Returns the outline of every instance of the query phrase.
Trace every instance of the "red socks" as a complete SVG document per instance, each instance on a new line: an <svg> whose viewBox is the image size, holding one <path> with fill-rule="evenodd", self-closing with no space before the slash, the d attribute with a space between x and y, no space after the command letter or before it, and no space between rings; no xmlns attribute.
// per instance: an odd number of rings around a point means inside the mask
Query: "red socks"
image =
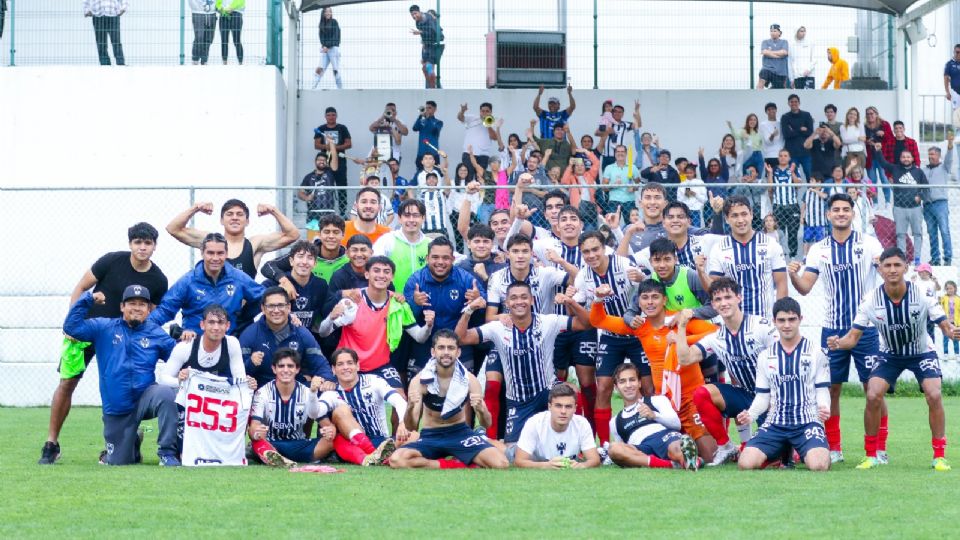
<svg viewBox="0 0 960 540"><path fill-rule="evenodd" d="M663 459L652 455L648 455L648 467L653 468L673 468L673 461Z"/></svg>
<svg viewBox="0 0 960 540"><path fill-rule="evenodd" d="M264 453L269 450L276 451L275 447L265 439L260 439L258 440L252 440L251 443L252 448L257 456L258 456L263 463L268 464L270 463L264 457Z"/></svg>
<svg viewBox="0 0 960 540"><path fill-rule="evenodd" d="M729 436L724 424L723 416L712 400L709 390L705 386L700 386L694 390L692 397L694 403L700 416L701 421L708 431L714 438L718 445L723 445L729 442Z"/></svg>
<svg viewBox="0 0 960 540"><path fill-rule="evenodd" d="M829 418L824 424L828 445L830 451L841 451L842 449L840 422L840 415L836 415ZM883 421L886 417L881 420L883 426Z"/></svg>
<svg viewBox="0 0 960 540"><path fill-rule="evenodd" d="M594 417L596 425L596 431L601 445L609 441L610 436L609 423L612 416L612 412L610 408L596 408L594 412Z"/></svg>
<svg viewBox="0 0 960 540"><path fill-rule="evenodd" d="M500 399L501 381L487 379L485 388L484 399L485 404L491 415L492 419L491 425L487 427L487 436L491 439L498 439L498 421L500 410Z"/></svg>
<svg viewBox="0 0 960 540"><path fill-rule="evenodd" d="M864 446L865 452L867 457L871 457L876 458L877 452L877 441L878 437L875 435L872 436L864 434Z"/></svg>
<svg viewBox="0 0 960 540"><path fill-rule="evenodd" d="M886 451L886 445L888 434L888 416L881 416L880 421L879 427L877 435L877 449L880 451Z"/></svg>
<svg viewBox="0 0 960 540"><path fill-rule="evenodd" d="M459 460L454 458L445 458L437 460L441 469L457 469L468 468L465 464Z"/></svg>
<svg viewBox="0 0 960 540"><path fill-rule="evenodd" d="M938 439L934 438L931 440L933 451L933 455L934 459L941 458L945 458L945 450L947 442L946 437Z"/></svg>
<svg viewBox="0 0 960 540"><path fill-rule="evenodd" d="M345 461L355 464L360 465L368 453L363 451L363 449L349 441L341 435L338 435L334 438L333 443L334 449L339 457Z"/></svg>
<svg viewBox="0 0 960 540"><path fill-rule="evenodd" d="M597 430L597 422L595 417L596 385L581 386L581 393L583 405L583 415L588 421L596 433Z"/></svg>
<svg viewBox="0 0 960 540"><path fill-rule="evenodd" d="M375 448L372 443L369 439L365 434L361 432L354 435L349 440L352 444L360 448L365 454L369 454L374 452Z"/></svg>

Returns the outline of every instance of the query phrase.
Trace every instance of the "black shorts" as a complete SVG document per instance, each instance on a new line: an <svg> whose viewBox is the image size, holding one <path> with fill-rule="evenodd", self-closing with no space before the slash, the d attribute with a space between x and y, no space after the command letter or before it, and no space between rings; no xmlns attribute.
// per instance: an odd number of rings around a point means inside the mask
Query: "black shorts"
<svg viewBox="0 0 960 540"><path fill-rule="evenodd" d="M787 88L787 77L785 76L778 75L771 71L766 69L762 69L759 74L759 77L768 83L771 88L780 89Z"/></svg>
<svg viewBox="0 0 960 540"><path fill-rule="evenodd" d="M595 329L574 332L564 332L557 335L554 346L554 366L557 371L565 371L571 366L594 366L597 352L597 333Z"/></svg>
<svg viewBox="0 0 960 540"><path fill-rule="evenodd" d="M422 49L421 58L424 63L434 64L438 64L446 45L441 44L423 44Z"/></svg>

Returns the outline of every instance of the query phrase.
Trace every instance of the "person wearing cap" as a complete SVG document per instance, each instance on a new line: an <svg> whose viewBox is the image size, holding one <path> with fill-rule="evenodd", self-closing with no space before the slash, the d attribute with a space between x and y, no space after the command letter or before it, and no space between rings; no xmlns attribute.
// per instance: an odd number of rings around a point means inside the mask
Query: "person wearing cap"
<svg viewBox="0 0 960 540"><path fill-rule="evenodd" d="M100 317L84 319L93 304L104 304L108 299L103 292L86 292L73 304L64 321L63 330L68 335L93 343L97 352L106 450L101 455L101 463L112 465L125 465L143 461L139 451L143 436L137 433L141 420L159 418L158 453L161 466L179 466L177 442L178 411L173 388L156 384L155 373L157 362L168 358L176 343L156 322L150 319L151 293L147 287L132 283L123 290L120 305L121 317Z"/></svg>
<svg viewBox="0 0 960 540"><path fill-rule="evenodd" d="M781 39L782 32L779 24L771 24L770 29L770 39L763 40L761 46L762 65L759 75L758 89L772 88L777 89L783 89L788 87L788 67L789 45L786 40Z"/></svg>
<svg viewBox="0 0 960 540"><path fill-rule="evenodd" d="M548 108L545 112L540 106L540 101L544 91L544 86L540 85L536 96L533 103L533 109L539 121L539 126L540 138L547 139L553 136L553 126L558 123L567 124L576 107L576 103L572 93L572 85L567 85L567 91L569 106L563 110L560 109L560 99L552 95L548 100Z"/></svg>
<svg viewBox="0 0 960 540"><path fill-rule="evenodd" d="M314 148L318 151L327 151L327 139L332 139L338 154L342 154L352 147L352 141L350 133L346 126L337 122L338 116L337 109L331 106L325 109L325 124L314 129ZM335 172L336 186L347 186L347 160L343 158ZM337 194L340 215L347 215L347 194L345 190L339 190Z"/></svg>

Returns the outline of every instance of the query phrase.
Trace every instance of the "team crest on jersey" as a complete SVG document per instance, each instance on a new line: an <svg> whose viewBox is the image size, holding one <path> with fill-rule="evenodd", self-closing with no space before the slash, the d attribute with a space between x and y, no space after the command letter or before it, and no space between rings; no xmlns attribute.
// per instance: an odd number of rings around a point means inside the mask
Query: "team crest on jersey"
<svg viewBox="0 0 960 540"><path fill-rule="evenodd" d="M803 358L800 363L801 371L801 373L805 375L809 373L810 371L811 365L811 361L807 358Z"/></svg>
<svg viewBox="0 0 960 540"><path fill-rule="evenodd" d="M459 297L459 290L455 289L454 289L450 291L450 299L456 301Z"/></svg>
<svg viewBox="0 0 960 540"><path fill-rule="evenodd" d="M767 250L764 248L762 248L758 250L758 258L762 259L766 257L767 253Z"/></svg>
<svg viewBox="0 0 960 540"><path fill-rule="evenodd" d="M308 299L307 298L302 296L298 296L295 302L295 305L298 310L304 310L308 303Z"/></svg>
<svg viewBox="0 0 960 540"><path fill-rule="evenodd" d="M910 314L911 318L914 319L918 318L920 314L920 311L918 310L912 310Z"/></svg>
<svg viewBox="0 0 960 540"><path fill-rule="evenodd" d="M559 454L563 455L565 454L566 446L566 442L559 442L556 444L556 448Z"/></svg>
<svg viewBox="0 0 960 540"><path fill-rule="evenodd" d="M293 341L288 344L288 346L289 348L294 351L297 351L299 347L299 343L297 341Z"/></svg>
<svg viewBox="0 0 960 540"><path fill-rule="evenodd" d="M365 401L372 401L373 397L373 396L372 392L366 392L362 394Z"/></svg>
<svg viewBox="0 0 960 540"><path fill-rule="evenodd" d="M755 338L751 337L746 339L746 344L748 348L753 348L755 347L757 343Z"/></svg>
<svg viewBox="0 0 960 540"><path fill-rule="evenodd" d="M422 267L423 266L426 264L426 257L424 256L417 256L418 266Z"/></svg>
<svg viewBox="0 0 960 540"><path fill-rule="evenodd" d="M236 291L236 287L232 284L228 284L225 289L228 296L232 296L234 295Z"/></svg>
<svg viewBox="0 0 960 540"><path fill-rule="evenodd" d="M857 247L854 248L854 254L859 257L860 256L862 256L864 251L862 247L857 246Z"/></svg>
<svg viewBox="0 0 960 540"><path fill-rule="evenodd" d="M142 348L147 348L150 346L150 342L149 338L144 337L139 340L139 344L140 344Z"/></svg>
<svg viewBox="0 0 960 540"><path fill-rule="evenodd" d="M678 304L682 304L684 299L684 295L682 294L679 294L675 295L674 299Z"/></svg>

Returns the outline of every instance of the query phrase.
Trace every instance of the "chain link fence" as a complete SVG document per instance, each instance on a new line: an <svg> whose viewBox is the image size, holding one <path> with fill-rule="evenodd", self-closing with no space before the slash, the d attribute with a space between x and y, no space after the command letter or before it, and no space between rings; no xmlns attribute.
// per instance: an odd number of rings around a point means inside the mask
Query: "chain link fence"
<svg viewBox="0 0 960 540"><path fill-rule="evenodd" d="M127 249L126 229L136 222L147 221L161 232L153 261L166 273L171 284L191 269L198 260L198 252L179 243L163 230L165 226L175 215L197 202L212 201L215 209L212 216L199 214L191 225L204 230L220 230L219 207L229 198L244 200L255 214L258 203L274 204L281 208L294 208L288 213L301 227L309 220L302 203L293 204L298 188L293 187L223 188L114 188L96 189L44 188L4 189L1 194L8 211L0 214L0 227L7 232L2 241L4 253L18 253L41 264L7 265L7 276L0 284L0 405L47 404L57 380L56 369L62 337L61 327L71 292L82 275L103 253ZM827 300L819 283L809 296L801 297L792 292L801 302L805 314L804 331L811 339L819 339L819 329ZM252 235L276 230L275 219L253 215L247 233ZM97 403L96 382L86 382L77 396L77 403ZM932 270L942 288L948 280L958 281L956 267L939 266ZM960 187L952 184L934 187L948 192L949 211L960 207ZM596 215L615 211L623 203L605 202ZM957 362L944 364L948 377L958 377ZM540 185L540 189L578 189L585 186ZM585 228L594 228L600 224L592 217L585 222ZM942 351L942 338L937 329L936 346ZM952 343L947 359L956 359ZM887 211L880 207L877 214L883 218ZM358 186L342 188L354 193ZM392 186L383 189L388 198ZM925 245L930 237L923 231ZM891 239L880 238L886 246ZM87 376L95 381L95 372Z"/></svg>

